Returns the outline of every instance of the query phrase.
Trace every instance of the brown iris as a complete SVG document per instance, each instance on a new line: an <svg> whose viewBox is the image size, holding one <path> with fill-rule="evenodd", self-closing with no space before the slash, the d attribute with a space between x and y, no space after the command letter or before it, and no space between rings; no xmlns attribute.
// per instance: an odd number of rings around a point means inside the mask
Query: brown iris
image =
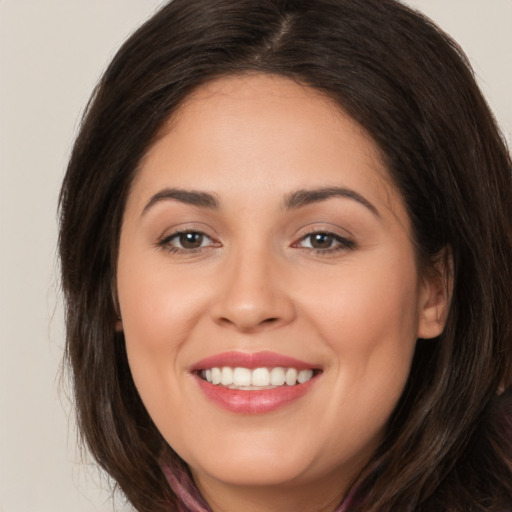
<svg viewBox="0 0 512 512"><path fill-rule="evenodd" d="M192 232L188 232L179 234L179 243L182 248L189 249L196 249L201 247L204 240L204 236L202 233Z"/></svg>
<svg viewBox="0 0 512 512"><path fill-rule="evenodd" d="M324 233L315 233L317 234L310 235L310 239L311 247L318 249L327 249L332 247L334 240L334 236Z"/></svg>

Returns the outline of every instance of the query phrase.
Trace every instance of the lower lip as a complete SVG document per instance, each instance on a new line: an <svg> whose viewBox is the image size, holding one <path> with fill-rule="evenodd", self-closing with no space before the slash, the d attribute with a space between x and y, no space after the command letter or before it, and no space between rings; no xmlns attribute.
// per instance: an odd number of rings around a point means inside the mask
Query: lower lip
<svg viewBox="0 0 512 512"><path fill-rule="evenodd" d="M211 384L197 376L196 378L201 389L207 398L211 400L221 407L231 412L242 414L261 414L277 410L299 399L305 395L310 391L318 377L317 375L305 383L291 386L282 386L271 389L259 390L237 390Z"/></svg>

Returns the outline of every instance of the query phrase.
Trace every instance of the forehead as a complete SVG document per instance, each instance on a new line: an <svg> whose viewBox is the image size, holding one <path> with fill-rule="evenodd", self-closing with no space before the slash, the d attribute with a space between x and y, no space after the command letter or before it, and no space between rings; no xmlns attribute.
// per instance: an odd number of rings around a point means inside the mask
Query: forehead
<svg viewBox="0 0 512 512"><path fill-rule="evenodd" d="M334 186L346 186L365 189L368 193L384 198L390 208L393 196L400 197L392 183L378 148L362 127L347 115L337 103L319 91L284 77L258 74L224 77L203 85L191 94L176 111L142 161L134 185L138 193L147 196L155 193L157 188L169 187L200 188L207 191L238 195L252 195L264 190L283 195L289 192L290 187L299 188Z"/></svg>
<svg viewBox="0 0 512 512"><path fill-rule="evenodd" d="M198 134L209 130L208 137L212 142L221 141L214 135L221 134L220 130L231 127L236 128L231 144L243 144L245 134L251 134L245 142L266 135L265 142L270 151L275 145L291 140L310 139L312 144L326 148L331 138L326 137L327 132L338 138L345 136L353 139L352 144L357 139L360 148L365 147L367 158L372 160L377 170L384 167L379 148L361 126L346 114L340 105L325 93L296 81L282 76L257 73L223 77L207 83L197 89L184 100L163 129L162 136L178 129L183 133L192 129ZM270 143L274 137L274 144ZM326 141L323 146L321 140Z"/></svg>

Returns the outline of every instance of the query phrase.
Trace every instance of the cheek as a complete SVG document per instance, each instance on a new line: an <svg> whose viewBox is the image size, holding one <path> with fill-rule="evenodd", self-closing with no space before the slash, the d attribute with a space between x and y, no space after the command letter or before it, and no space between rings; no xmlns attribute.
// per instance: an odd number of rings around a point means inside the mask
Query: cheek
<svg viewBox="0 0 512 512"><path fill-rule="evenodd" d="M401 395L408 377L415 346L418 323L418 282L414 260L400 261L400 271L394 271L395 266L380 258L372 265L363 265L359 273L354 265L351 273L338 280L334 275L324 281L327 285L317 292L310 294L308 302L304 307L315 320L315 324L325 344L329 346L333 355L331 364L334 371L326 373L333 398L325 414L331 419L324 424L345 424L346 433L351 432L354 437L370 437L379 427L383 428Z"/></svg>
<svg viewBox="0 0 512 512"><path fill-rule="evenodd" d="M170 405L177 411L181 410L186 402L182 392L182 381L185 377L182 349L188 334L200 315L201 306L205 301L205 287L199 285L194 277L184 280L181 272L172 272L164 265L156 265L152 259L134 250L120 252L117 277L119 302L129 366L136 386L150 415L155 418L165 417L169 415Z"/></svg>
<svg viewBox="0 0 512 512"><path fill-rule="evenodd" d="M339 271L335 268L315 281L315 286L306 285L308 289L298 293L302 298L302 308L324 332L325 339L331 346L334 351L339 351L341 356L345 351L354 354L360 353L363 359L374 351L386 346L410 344L416 337L418 323L419 283L413 258L400 258L383 254L380 258L374 256L348 262L347 271Z"/></svg>
<svg viewBox="0 0 512 512"><path fill-rule="evenodd" d="M199 277L189 276L185 279L180 271L171 271L167 268L150 264L144 265L143 260L134 267L136 271L132 272L128 261L124 262L121 257L118 270L118 293L123 326L128 346L145 350L149 352L174 352L202 311L202 305L208 300L205 296L208 288L201 283Z"/></svg>
<svg viewBox="0 0 512 512"><path fill-rule="evenodd" d="M188 382L182 359L183 349L186 344L186 337L196 316L200 297L183 297L182 288L178 280L160 279L156 276L150 277L146 273L142 279L132 277L126 285L120 287L120 300L128 362L135 385L147 411L159 430L173 446L176 440L188 439L188 435L194 437L200 435L194 422L190 421L193 416L189 411L190 406L186 391Z"/></svg>

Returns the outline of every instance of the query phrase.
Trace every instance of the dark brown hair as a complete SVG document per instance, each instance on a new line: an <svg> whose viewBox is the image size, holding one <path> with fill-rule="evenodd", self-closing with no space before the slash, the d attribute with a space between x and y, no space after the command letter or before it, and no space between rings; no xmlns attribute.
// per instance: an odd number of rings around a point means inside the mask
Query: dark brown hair
<svg viewBox="0 0 512 512"><path fill-rule="evenodd" d="M60 198L60 252L66 305L67 357L73 380L79 426L83 439L98 462L112 476L138 511L176 510L178 499L161 469L164 456L177 471L185 466L163 440L144 408L130 375L122 333L116 333L115 276L119 235L125 202L138 165L165 122L196 87L219 76L258 72L285 76L326 93L366 130L383 153L391 176L402 195L411 219L418 256L424 271L432 267L438 255L448 248L453 260L453 298L445 331L437 340L418 341L409 381L390 423L386 439L366 470L355 480L357 495L351 510L368 512L447 511L496 511L512 503L511 391L512 377L512 166L509 154L463 54L456 44L423 16L392 0L173 0L131 36L116 55L93 94L73 150Z"/></svg>

